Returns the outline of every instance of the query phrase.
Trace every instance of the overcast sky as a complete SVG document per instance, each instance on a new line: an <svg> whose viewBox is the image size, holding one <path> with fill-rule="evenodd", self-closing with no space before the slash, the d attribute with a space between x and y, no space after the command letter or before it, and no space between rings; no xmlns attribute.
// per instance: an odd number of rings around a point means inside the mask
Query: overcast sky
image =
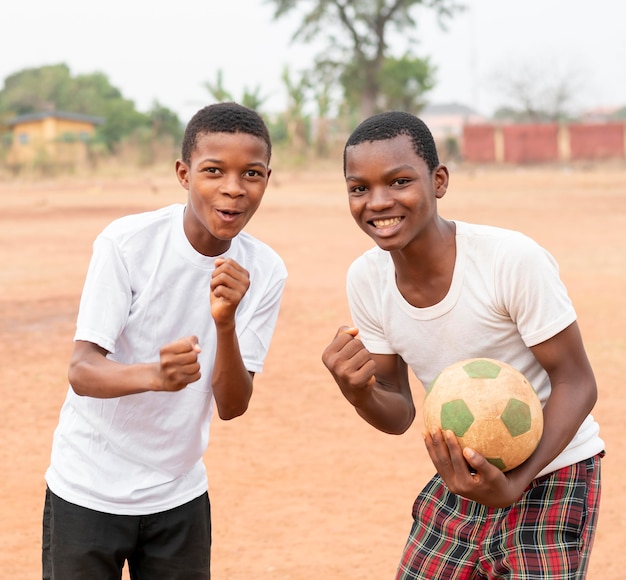
<svg viewBox="0 0 626 580"><path fill-rule="evenodd" d="M279 111L285 103L280 74L286 64L295 72L309 67L320 45L289 44L299 20L296 16L273 23L272 6L264 0L183 0L169 1L111 0L96 3L83 0L9 0L0 7L0 81L25 68L65 62L73 74L101 72L141 110L148 110L155 99L178 113L185 122L200 107L211 101L203 83L216 81L218 68L223 70L225 87L239 99L245 88L261 87L261 95L270 95L265 108ZM433 103L463 103L489 115L504 99L491 79L499 72L534 69L551 78L576 77L577 94L574 102L578 108L626 106L626 0L465 0L467 11L451 21L446 32L439 28L431 12L424 8L417 10L419 44L414 51L421 57L428 56L437 68L437 88L428 96Z"/></svg>

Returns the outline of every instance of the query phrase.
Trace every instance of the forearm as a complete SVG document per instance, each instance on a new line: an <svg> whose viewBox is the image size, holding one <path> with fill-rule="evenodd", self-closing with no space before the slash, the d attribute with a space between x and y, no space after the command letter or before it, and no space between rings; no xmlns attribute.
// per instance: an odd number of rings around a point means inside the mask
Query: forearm
<svg viewBox="0 0 626 580"><path fill-rule="evenodd" d="M409 428L415 417L415 407L400 393L387 390L375 383L353 403L357 413L366 421L380 431L391 434L402 434Z"/></svg>
<svg viewBox="0 0 626 580"><path fill-rule="evenodd" d="M583 421L591 411L596 401L595 383L593 387L583 388L579 386L565 385L553 387L552 393L544 408L544 431L538 447L533 454L520 468L524 477L528 482L532 481L541 470L558 456L567 446L576 434Z"/></svg>
<svg viewBox="0 0 626 580"><path fill-rule="evenodd" d="M229 420L241 415L246 411L252 394L253 382L252 377L243 362L234 326L223 328L217 327L217 342L216 355L212 379L212 387L219 416L224 420Z"/></svg>
<svg viewBox="0 0 626 580"><path fill-rule="evenodd" d="M520 468L521 474L530 482L539 472L562 452L576 434L580 426L593 408L597 399L597 387L593 371L586 355L577 323L575 322L551 339L532 347L533 353L550 377L551 393L543 408L544 422L543 435L535 452Z"/></svg>
<svg viewBox="0 0 626 580"><path fill-rule="evenodd" d="M197 356L200 350L196 336L188 336L162 346L159 353L159 362L149 363L124 364L107 358L107 351L96 344L86 341L75 341L68 372L68 377L75 392L80 395L98 398L111 398L151 391L178 391L201 378L200 367Z"/></svg>
<svg viewBox="0 0 626 580"><path fill-rule="evenodd" d="M73 389L78 395L99 398L113 398L155 390L157 386L159 373L157 364L137 364L129 365L103 358L92 357L85 360L71 360L68 372L69 381Z"/></svg>

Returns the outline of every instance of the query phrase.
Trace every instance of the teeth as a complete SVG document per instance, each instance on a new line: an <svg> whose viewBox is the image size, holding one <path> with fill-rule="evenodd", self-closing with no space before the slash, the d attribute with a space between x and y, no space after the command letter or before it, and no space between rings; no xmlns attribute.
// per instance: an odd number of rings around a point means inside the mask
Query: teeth
<svg viewBox="0 0 626 580"><path fill-rule="evenodd" d="M379 228L392 226L397 224L402 220L398 217L394 218L373 220L372 224L373 223L375 227Z"/></svg>

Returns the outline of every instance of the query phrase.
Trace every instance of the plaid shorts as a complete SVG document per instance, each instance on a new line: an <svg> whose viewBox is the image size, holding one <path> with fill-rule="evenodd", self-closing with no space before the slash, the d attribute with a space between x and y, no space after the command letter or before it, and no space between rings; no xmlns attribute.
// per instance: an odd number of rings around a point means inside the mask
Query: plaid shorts
<svg viewBox="0 0 626 580"><path fill-rule="evenodd" d="M417 498L413 507L413 525L397 573L396 580L484 580L488 579L529 580L572 580L585 578L589 555L593 542L600 500L600 459L603 453L532 481L518 502L506 508L490 508L449 492L439 476L434 476Z"/></svg>

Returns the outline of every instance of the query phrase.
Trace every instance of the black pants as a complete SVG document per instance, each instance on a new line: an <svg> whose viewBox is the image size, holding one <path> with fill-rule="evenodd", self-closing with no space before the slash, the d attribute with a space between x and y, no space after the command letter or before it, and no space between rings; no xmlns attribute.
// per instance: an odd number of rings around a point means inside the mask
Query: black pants
<svg viewBox="0 0 626 580"><path fill-rule="evenodd" d="M171 510L144 516L115 515L96 511L75 505L58 497L48 489L46 493L43 521L42 558L44 580L120 580L125 561L128 562L130 576L134 580L210 580L211 521L208 492L192 501Z"/></svg>

